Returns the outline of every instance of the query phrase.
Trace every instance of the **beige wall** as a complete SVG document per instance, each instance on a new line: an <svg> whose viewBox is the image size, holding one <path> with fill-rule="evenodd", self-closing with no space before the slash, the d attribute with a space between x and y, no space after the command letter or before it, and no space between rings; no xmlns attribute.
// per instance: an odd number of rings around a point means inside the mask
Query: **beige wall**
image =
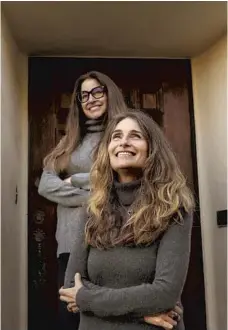
<svg viewBox="0 0 228 330"><path fill-rule="evenodd" d="M226 259L227 249L226 243L227 235L227 228L218 228L216 224L216 212L219 210L227 209L227 49L226 36L210 49L199 57L192 59L192 70L196 137L199 186L202 229L205 283L206 297L208 330L218 330L226 329L226 315L227 309L226 305L227 257Z"/></svg>
<svg viewBox="0 0 228 330"><path fill-rule="evenodd" d="M27 126L27 88L28 84L27 61L27 57L20 52L15 44L4 18L2 16L1 37L1 134L1 184L2 188L1 192L1 217L2 221L1 228L1 299L1 329L8 330L27 330ZM15 202L16 186L18 190L18 202L16 206Z"/></svg>

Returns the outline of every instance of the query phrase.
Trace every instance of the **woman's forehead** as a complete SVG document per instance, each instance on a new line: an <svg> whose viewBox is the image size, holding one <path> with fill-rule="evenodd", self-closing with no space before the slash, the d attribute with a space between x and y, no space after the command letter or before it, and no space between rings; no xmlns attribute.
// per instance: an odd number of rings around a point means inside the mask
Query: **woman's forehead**
<svg viewBox="0 0 228 330"><path fill-rule="evenodd" d="M82 82L81 86L81 90L85 91L89 91L94 88L98 86L100 86L100 82L97 79L93 78L87 78Z"/></svg>
<svg viewBox="0 0 228 330"><path fill-rule="evenodd" d="M115 127L113 131L119 130L124 131L129 131L136 130L141 132L142 131L138 123L135 119L128 117L123 119L115 126Z"/></svg>

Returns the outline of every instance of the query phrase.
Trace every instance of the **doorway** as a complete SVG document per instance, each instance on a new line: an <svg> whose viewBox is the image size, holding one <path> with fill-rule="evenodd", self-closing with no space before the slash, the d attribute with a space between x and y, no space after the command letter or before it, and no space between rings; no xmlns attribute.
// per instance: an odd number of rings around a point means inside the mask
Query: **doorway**
<svg viewBox="0 0 228 330"><path fill-rule="evenodd" d="M29 310L28 328L32 330L47 330L54 329L57 310L57 273L55 232L56 226L56 205L38 195L37 189L40 176L42 172L42 161L46 154L53 148L64 133L64 127L69 108L70 97L76 78L80 75L91 70L100 71L110 76L121 89L129 107L140 108L153 117L156 122L160 125L171 144L190 186L194 191L198 201L198 186L196 164L191 76L190 61L186 60L123 59L61 58L53 58L31 57L29 61L29 174L28 201L28 268L29 290L28 302ZM192 246L189 270L182 298L185 311L185 320L186 330L206 330L205 300L200 219L199 208L194 215L194 224L192 234Z"/></svg>

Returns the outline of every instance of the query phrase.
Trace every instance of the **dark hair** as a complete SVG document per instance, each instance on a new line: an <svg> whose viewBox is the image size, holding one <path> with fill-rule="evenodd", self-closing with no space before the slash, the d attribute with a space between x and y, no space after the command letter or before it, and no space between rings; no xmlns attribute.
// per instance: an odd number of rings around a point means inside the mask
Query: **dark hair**
<svg viewBox="0 0 228 330"><path fill-rule="evenodd" d="M104 117L104 126L114 115L128 111L125 103L124 98L120 90L110 77L104 74L96 71L92 71L82 75L76 80L74 88L72 95L71 103L66 125L65 135L60 141L58 145L45 157L44 162L44 167L50 169L54 170L59 173L65 170L69 161L69 157L72 152L80 143L84 137L85 131L84 125L86 118L82 110L81 105L77 97L77 93L81 90L81 86L83 82L87 79L96 79L101 85L105 86L107 94L108 109Z"/></svg>

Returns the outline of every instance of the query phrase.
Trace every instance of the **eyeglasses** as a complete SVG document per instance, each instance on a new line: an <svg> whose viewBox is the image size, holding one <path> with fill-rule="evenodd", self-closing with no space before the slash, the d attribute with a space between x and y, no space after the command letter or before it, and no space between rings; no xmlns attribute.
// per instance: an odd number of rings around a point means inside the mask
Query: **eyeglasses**
<svg viewBox="0 0 228 330"><path fill-rule="evenodd" d="M105 86L98 86L89 91L82 91L78 93L77 92L78 101L79 99L80 103L84 103L88 101L89 99L90 93L95 99L99 99L104 96L105 90Z"/></svg>

